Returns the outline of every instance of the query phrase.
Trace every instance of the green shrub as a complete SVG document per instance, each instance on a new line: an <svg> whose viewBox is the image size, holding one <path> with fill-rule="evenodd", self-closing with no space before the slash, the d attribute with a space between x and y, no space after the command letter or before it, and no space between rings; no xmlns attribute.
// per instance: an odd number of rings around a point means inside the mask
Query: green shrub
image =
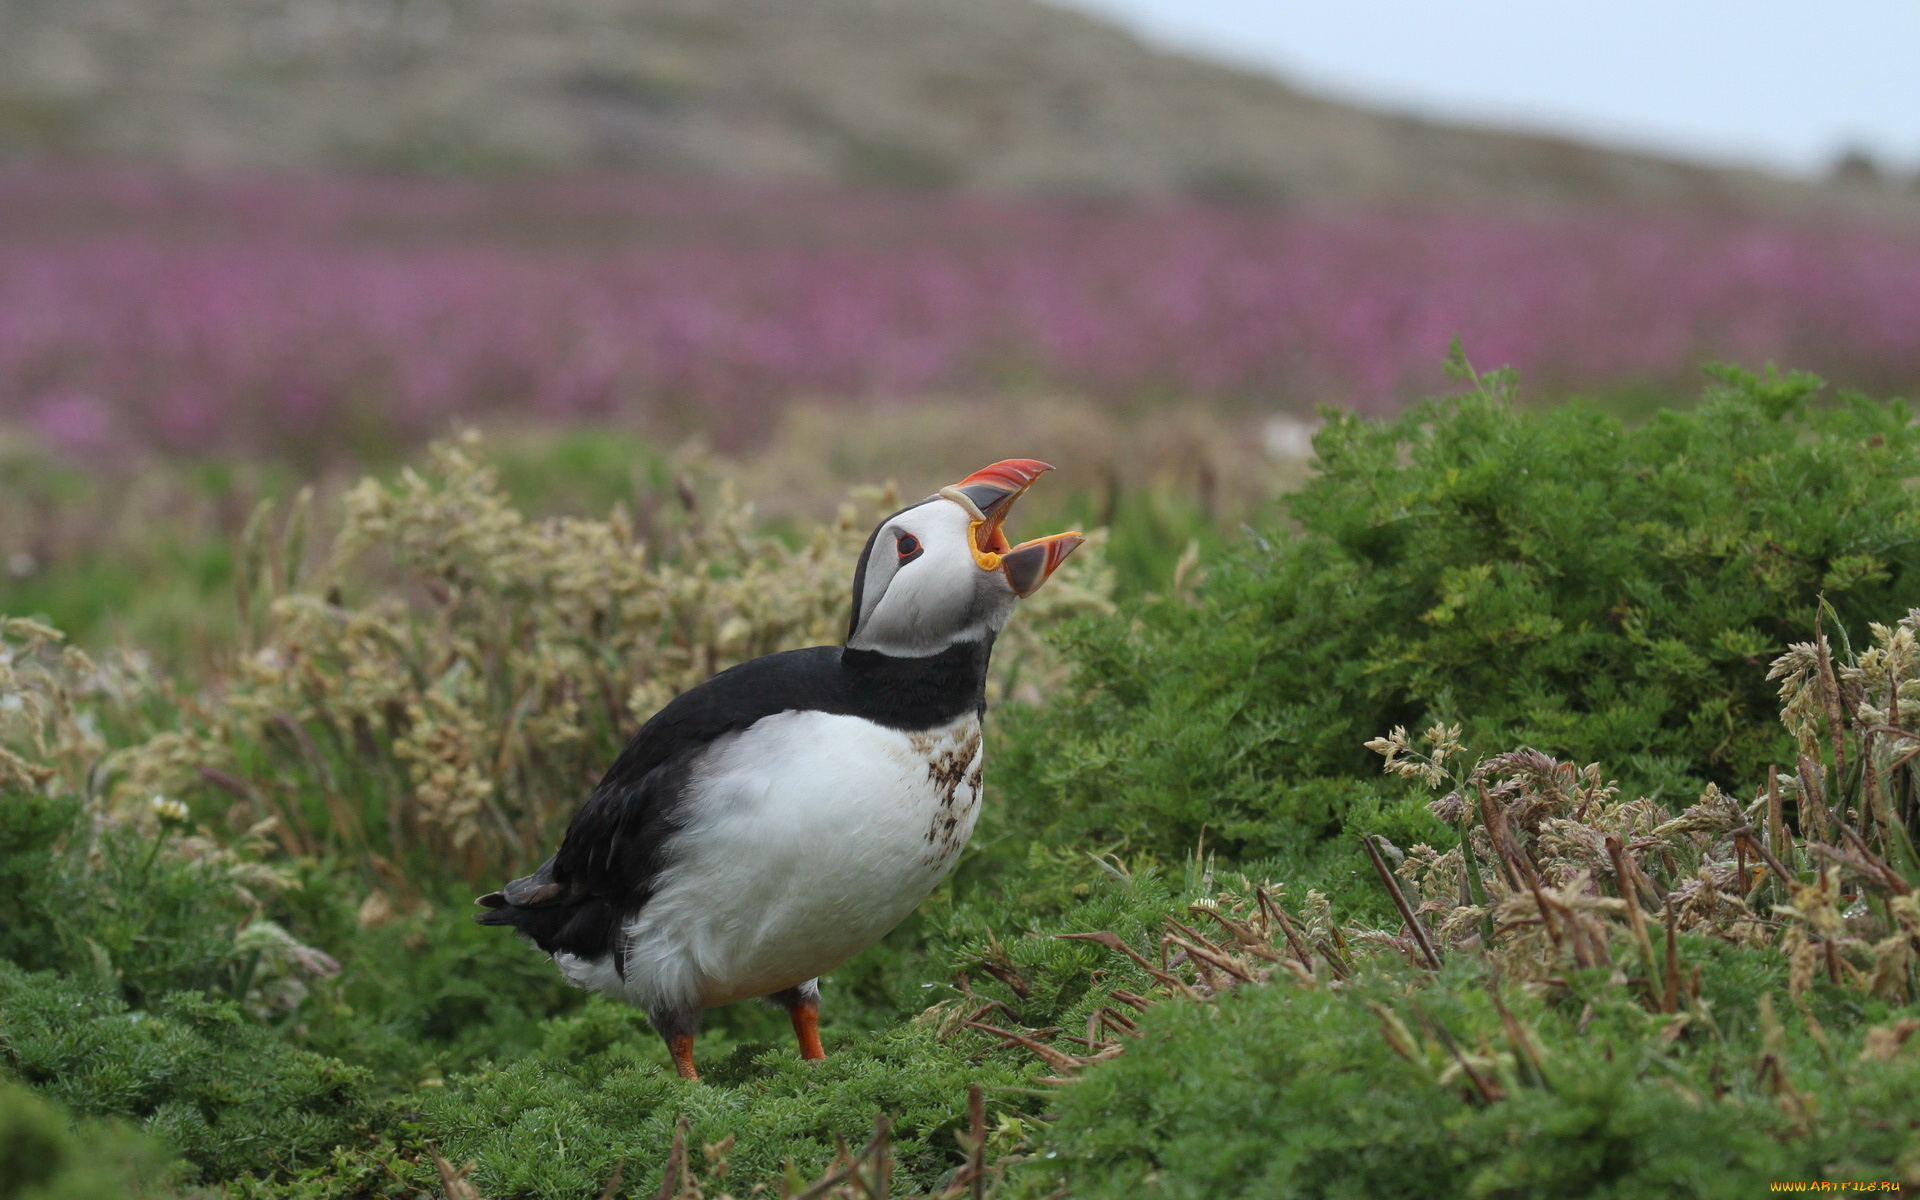
<svg viewBox="0 0 1920 1200"><path fill-rule="evenodd" d="M339 954L339 974L317 981L298 1011L293 1038L301 1047L368 1067L384 1087L411 1088L424 1077L470 1069L485 1061L513 1059L537 1049L545 1039L545 1019L575 1010L586 995L568 985L544 955L517 939L504 937L467 919L472 896L451 888L434 892L431 902L365 927L354 919L366 885L347 864L309 864L301 873L304 886L280 899L289 928Z"/></svg>
<svg viewBox="0 0 1920 1200"><path fill-rule="evenodd" d="M978 1081L997 1091L1026 1085L1034 1065L1017 1059L976 1066L966 1060L975 1045L942 1045L928 1026L906 1026L838 1043L823 1063L802 1063L789 1041L742 1044L709 1060L700 1083L688 1084L671 1074L656 1039L636 1013L597 1002L575 1017L554 1022L550 1044L539 1054L420 1093L420 1130L453 1162L476 1161L475 1181L488 1200L596 1195L622 1160L646 1196L657 1186L678 1117L689 1119L692 1145L709 1145L731 1137L729 1183L738 1189L779 1179L788 1160L809 1178L832 1160L836 1137L856 1141L870 1131L877 1112L890 1115L901 1184L927 1190L962 1162L953 1134L964 1126L967 1086Z"/></svg>
<svg viewBox="0 0 1920 1200"><path fill-rule="evenodd" d="M944 1043L932 1022L903 1023L884 1032L826 1036L830 1057L822 1063L802 1062L786 1034L766 1041L732 1041L716 1033L700 1038L701 1082L677 1079L660 1042L636 1011L596 998L575 1014L547 1023L545 1043L532 1053L466 1074L437 1078L394 1098L376 1139L340 1139L335 1149L288 1176L236 1181L236 1195L287 1200L438 1194L433 1152L456 1164L474 1163L473 1183L487 1200L564 1200L598 1195L619 1169L631 1195L654 1195L679 1121L687 1120L691 1147L727 1143L727 1186L737 1193L784 1178L787 1163L808 1179L829 1165L839 1138L856 1143L871 1131L876 1114L888 1115L900 1185L925 1190L951 1175L964 1159L953 1134L965 1127L968 1085L984 1084L995 1116L1030 1109L1035 1064L1013 1055L984 1065L969 1060L982 1046L978 1037Z"/></svg>
<svg viewBox="0 0 1920 1200"><path fill-rule="evenodd" d="M206 1180L224 1180L248 1172L272 1176L324 1159L332 1147L361 1141L376 1115L367 1071L288 1046L267 1029L248 1020L234 1002L186 993L169 995L148 1011L130 1010L117 998L49 973L30 973L0 962L0 1068L81 1115L132 1118L191 1162Z"/></svg>
<svg viewBox="0 0 1920 1200"><path fill-rule="evenodd" d="M112 989L136 1005L174 990L219 990L243 996L261 974L257 954L235 935L250 912L224 862L216 858L189 858L164 851L168 835L105 822L96 828L78 801L28 792L0 793L0 958L31 970L57 970Z"/></svg>
<svg viewBox="0 0 1920 1200"><path fill-rule="evenodd" d="M1056 843L1089 847L1114 838L1166 854L1189 852L1205 827L1207 844L1241 857L1286 852L1338 830L1354 805L1369 807L1369 828L1392 834L1401 820L1418 836L1430 827L1380 782L1362 742L1390 726L1457 722L1480 749L1523 743L1581 761L1605 760L1629 788L1657 797L1693 797L1703 782L1750 783L1769 761L1792 762L1760 664L1804 631L1822 591L1856 633L1867 616L1902 611L1920 588L1920 509L1909 481L1920 472L1920 438L1904 405L1853 398L1818 405L1819 383L1802 375L1756 379L1727 370L1697 411L1661 414L1636 430L1580 407L1525 414L1512 408L1505 375L1385 422L1335 415L1315 441L1322 471L1290 504L1297 531L1272 531L1215 571L1193 603L1173 598L1117 617L1082 621L1068 640L1077 685L1032 719L1006 720L993 769L996 802L1016 808L1009 825Z"/></svg>
<svg viewBox="0 0 1920 1200"><path fill-rule="evenodd" d="M60 1110L21 1086L0 1080L0 1200L155 1200L173 1194L167 1186L178 1170L149 1140L117 1123L84 1122L74 1127Z"/></svg>
<svg viewBox="0 0 1920 1200"><path fill-rule="evenodd" d="M1110 960L1085 976L1150 973L1144 1017L1105 1044L1063 1100L1035 1167L1017 1175L1021 1196L1133 1197L1750 1195L1776 1180L1920 1181L1920 892L1920 865L1905 834L1915 722L1914 687L1917 610L1854 653L1795 643L1772 667L1808 773L1827 749L1857 768L1834 772L1828 804L1803 806L1798 833L1784 818L1792 783L1743 802L1711 786L1685 811L1610 787L1600 763L1583 768L1523 749L1464 764L1456 731L1436 725L1419 744L1401 728L1370 742L1389 773L1431 789L1430 816L1452 827L1450 848L1380 846L1376 882L1396 906L1386 925L1330 928L1311 898L1291 927L1243 883L1180 915L1168 904L1158 927L1101 940ZM1806 701L1823 679L1833 710L1832 741L1823 746Z"/></svg>
<svg viewBox="0 0 1920 1200"><path fill-rule="evenodd" d="M1540 1003L1511 988L1507 1000L1541 1055L1543 1083L1527 1084L1478 966L1463 961L1414 994L1398 974L1366 979L1347 989L1239 988L1213 1004L1166 1003L1139 1018L1144 1039L1060 1093L1046 1145L1055 1152L1019 1174L1018 1196L1041 1197L1068 1183L1076 1200L1161 1197L1201 1200L1327 1196L1748 1197L1766 1192L1769 1180L1891 1179L1920 1168L1920 1055L1911 1047L1887 1060L1859 1058L1866 1028L1824 1029L1817 1039L1807 1018L1790 1014L1779 1033L1785 1075L1810 1114L1802 1125L1756 1067L1766 1050L1751 1004L1757 991L1785 988L1783 959L1690 939L1685 953L1740 958L1735 968L1707 970L1701 992L1720 1018L1716 1036L1662 1037L1671 1021L1596 988L1592 1006ZM1370 1002L1386 1005L1410 1030L1442 1029L1475 1060L1499 1099L1484 1102L1438 1047L1416 1033L1416 1059L1399 1054ZM1745 978L1760 957L1766 960L1761 979Z"/></svg>

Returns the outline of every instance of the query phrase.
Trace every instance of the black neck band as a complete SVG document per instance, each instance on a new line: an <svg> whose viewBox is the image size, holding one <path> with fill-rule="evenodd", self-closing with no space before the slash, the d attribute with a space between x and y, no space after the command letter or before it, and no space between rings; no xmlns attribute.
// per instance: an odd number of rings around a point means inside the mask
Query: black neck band
<svg viewBox="0 0 1920 1200"><path fill-rule="evenodd" d="M925 729L954 720L969 711L984 713L986 676L992 645L991 636L984 640L959 642L931 656L911 657L847 648L840 652L849 695L858 697L858 714L898 729Z"/></svg>

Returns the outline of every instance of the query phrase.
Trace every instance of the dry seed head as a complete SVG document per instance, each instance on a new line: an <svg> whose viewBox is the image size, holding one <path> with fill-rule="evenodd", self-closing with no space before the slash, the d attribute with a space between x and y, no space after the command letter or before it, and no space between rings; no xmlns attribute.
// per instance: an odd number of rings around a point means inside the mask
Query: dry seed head
<svg viewBox="0 0 1920 1200"><path fill-rule="evenodd" d="M1786 652L1774 661L1766 678L1780 680L1781 721L1797 740L1801 754L1818 754L1819 722L1824 708L1821 695L1819 662L1821 647L1813 642L1791 643Z"/></svg>
<svg viewBox="0 0 1920 1200"><path fill-rule="evenodd" d="M1913 1018L1902 1018L1888 1025L1872 1027L1867 1031L1859 1057L1860 1061L1890 1061L1900 1053L1903 1047L1911 1042L1915 1033L1920 1032L1920 1021Z"/></svg>
<svg viewBox="0 0 1920 1200"><path fill-rule="evenodd" d="M1905 933L1897 933L1871 945L1873 970L1865 988L1869 994L1897 999L1902 995L1909 971L1916 961L1913 939Z"/></svg>
<svg viewBox="0 0 1920 1200"><path fill-rule="evenodd" d="M1469 805L1459 790L1453 790L1427 804L1428 811L1439 820L1449 825L1456 825L1469 813Z"/></svg>
<svg viewBox="0 0 1920 1200"><path fill-rule="evenodd" d="M1408 747L1408 735L1404 726L1395 726L1388 734L1371 739L1364 743L1365 747L1383 756L1386 761L1383 769L1390 769L1398 755L1405 753Z"/></svg>

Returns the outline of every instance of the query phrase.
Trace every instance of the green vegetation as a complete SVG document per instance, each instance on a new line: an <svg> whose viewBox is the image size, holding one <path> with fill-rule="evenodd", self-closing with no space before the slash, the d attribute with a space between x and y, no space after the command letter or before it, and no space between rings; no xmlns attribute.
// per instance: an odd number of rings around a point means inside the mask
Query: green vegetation
<svg viewBox="0 0 1920 1200"><path fill-rule="evenodd" d="M1066 1182L1083 1198L1175 1197L1208 1200L1286 1196L1754 1196L1772 1179L1898 1178L1896 1163L1920 1147L1910 1113L1920 1086L1920 1055L1859 1061L1865 1027L1849 1028L1818 1044L1799 1020L1783 1040L1784 1058L1810 1066L1818 1116L1803 1132L1750 1067L1763 1053L1751 1014L1727 1018L1761 989L1785 989L1785 970L1777 955L1754 965L1703 940L1685 942L1682 952L1709 968L1701 1002L1719 1015L1730 1036L1663 1050L1662 1021L1635 1004L1596 996L1590 1014L1578 1003L1540 1003L1515 992L1510 1008L1541 1056L1540 1082L1526 1085L1483 972L1470 964L1451 968L1408 1003L1404 978L1366 977L1350 993L1271 986L1239 990L1214 1004L1161 1004L1140 1019L1142 1041L1062 1094L1052 1141L1074 1151L1023 1178L1018 1194L1037 1197ZM1417 1043L1415 1059L1398 1054L1369 1003L1397 1007L1404 1026L1445 1033L1471 1053L1498 1046L1480 1067L1501 1099L1485 1103L1462 1077L1445 1086L1429 1056L1451 1063L1438 1043ZM1575 987L1590 995L1605 991L1584 980Z"/></svg>
<svg viewBox="0 0 1920 1200"><path fill-rule="evenodd" d="M7 1071L81 1113L136 1117L165 1144L192 1162L206 1180L226 1180L246 1172L288 1171L324 1158L331 1147L355 1141L374 1113L367 1097L367 1071L291 1047L270 1030L248 1019L232 1001L176 992L148 1010L129 1010L116 1000L50 975L34 975L0 967L0 995Z"/></svg>
<svg viewBox="0 0 1920 1200"><path fill-rule="evenodd" d="M820 1183L819 1196L958 1196L1053 1197L1752 1195L1773 1179L1920 1180L1920 939L1920 615L1902 616L1920 578L1913 485L1920 440L1902 406L1822 397L1810 379L1728 376L1698 409L1630 429L1581 409L1517 413L1501 375L1394 422L1333 421L1319 438L1322 472L1290 502L1292 519L1217 555L1192 510L1062 501L1117 517L1106 551L1165 584L1125 591L1095 553L1009 638L1000 678L989 816L960 870L905 927L825 982L826 1064L798 1062L778 1011L748 1004L712 1013L698 1048L706 1078L684 1084L637 1013L569 990L536 952L465 919L470 895L541 854L582 780L659 698L736 658L830 636L863 517L771 530L715 486L681 502L660 459L630 471L590 444L504 457L451 443L411 471L258 511L231 552L239 615L213 671L76 651L37 621L0 625L0 1198L201 1194L265 1200L743 1197ZM547 460L567 462L566 520L538 519Z"/></svg>
<svg viewBox="0 0 1920 1200"><path fill-rule="evenodd" d="M257 932L239 934L251 907L244 886L230 872L232 860L211 854L190 858L159 854L156 838L110 824L88 838L84 808L75 799L23 793L11 794L0 808L0 959L29 970L48 970L91 980L141 1006L174 991L245 993L267 952L244 944L262 942Z"/></svg>
<svg viewBox="0 0 1920 1200"><path fill-rule="evenodd" d="M1920 919L1912 782L1885 777L1831 789L1819 826L1845 811L1854 823L1825 843L1793 835L1777 788L1744 805L1713 789L1678 816L1642 798L1625 801L1603 777L1528 749L1456 767L1458 730L1435 727L1419 751L1401 730L1373 742L1389 773L1444 791L1428 808L1461 835L1446 851L1415 845L1381 882L1421 928L1349 929L1328 940L1313 917L1273 937L1278 904L1191 907L1233 936L1208 941L1170 920L1163 940L1198 960L1196 980L1158 979L1167 998L1208 980L1213 1003L1155 1003L1138 1022L1138 1043L1064 1092L1050 1142L1075 1151L1019 1174L1020 1195L1038 1196L1065 1181L1074 1195L1211 1197L1344 1194L1620 1196L1753 1194L1773 1179L1912 1179L1920 1169L1920 1054L1912 1053ZM1791 689L1816 680L1859 685L1854 715L1833 726L1844 754L1873 758L1868 742L1893 688L1907 689L1917 615L1889 630L1846 671L1784 659ZM1391 950L1363 957L1350 951L1363 941Z"/></svg>
<svg viewBox="0 0 1920 1200"><path fill-rule="evenodd" d="M0 1200L157 1200L174 1194L170 1186L179 1172L154 1142L117 1123L85 1122L75 1125L55 1106L19 1084L0 1082Z"/></svg>
<svg viewBox="0 0 1920 1200"><path fill-rule="evenodd" d="M1180 854L1200 838L1237 856L1298 852L1385 798L1362 743L1390 726L1456 722L1483 753L1522 743L1619 771L1626 786L1670 802L1693 797L1705 783L1751 784L1770 762L1791 762L1762 665L1807 631L1816 596L1825 594L1853 635L1920 596L1920 513L1908 481L1920 473L1920 435L1906 406L1849 398L1821 404L1819 382L1803 375L1756 379L1728 371L1695 411L1661 414L1637 429L1577 406L1524 415L1512 409L1506 375L1383 423L1339 416L1315 439L1322 472L1289 501L1298 532L1257 538L1216 569L1195 604L1176 599L1080 626L1067 643L1074 683L1039 717L1011 723L995 767L1002 788L1054 842L1092 844L1117 840L1162 854Z"/></svg>

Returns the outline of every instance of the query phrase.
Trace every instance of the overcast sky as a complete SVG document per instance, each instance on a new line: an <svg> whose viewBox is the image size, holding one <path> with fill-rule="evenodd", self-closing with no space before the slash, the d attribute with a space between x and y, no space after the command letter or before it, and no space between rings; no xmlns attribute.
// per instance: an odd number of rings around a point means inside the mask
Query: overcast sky
<svg viewBox="0 0 1920 1200"><path fill-rule="evenodd" d="M1845 146L1865 147L1889 167L1920 170L1920 0L1748 0L1611 0L1582 4L1561 0L1320 0L1068 0L1082 9L1106 13L1159 41L1269 68L1316 90L1406 110L1596 137L1607 141L1805 172L1824 170Z"/></svg>

